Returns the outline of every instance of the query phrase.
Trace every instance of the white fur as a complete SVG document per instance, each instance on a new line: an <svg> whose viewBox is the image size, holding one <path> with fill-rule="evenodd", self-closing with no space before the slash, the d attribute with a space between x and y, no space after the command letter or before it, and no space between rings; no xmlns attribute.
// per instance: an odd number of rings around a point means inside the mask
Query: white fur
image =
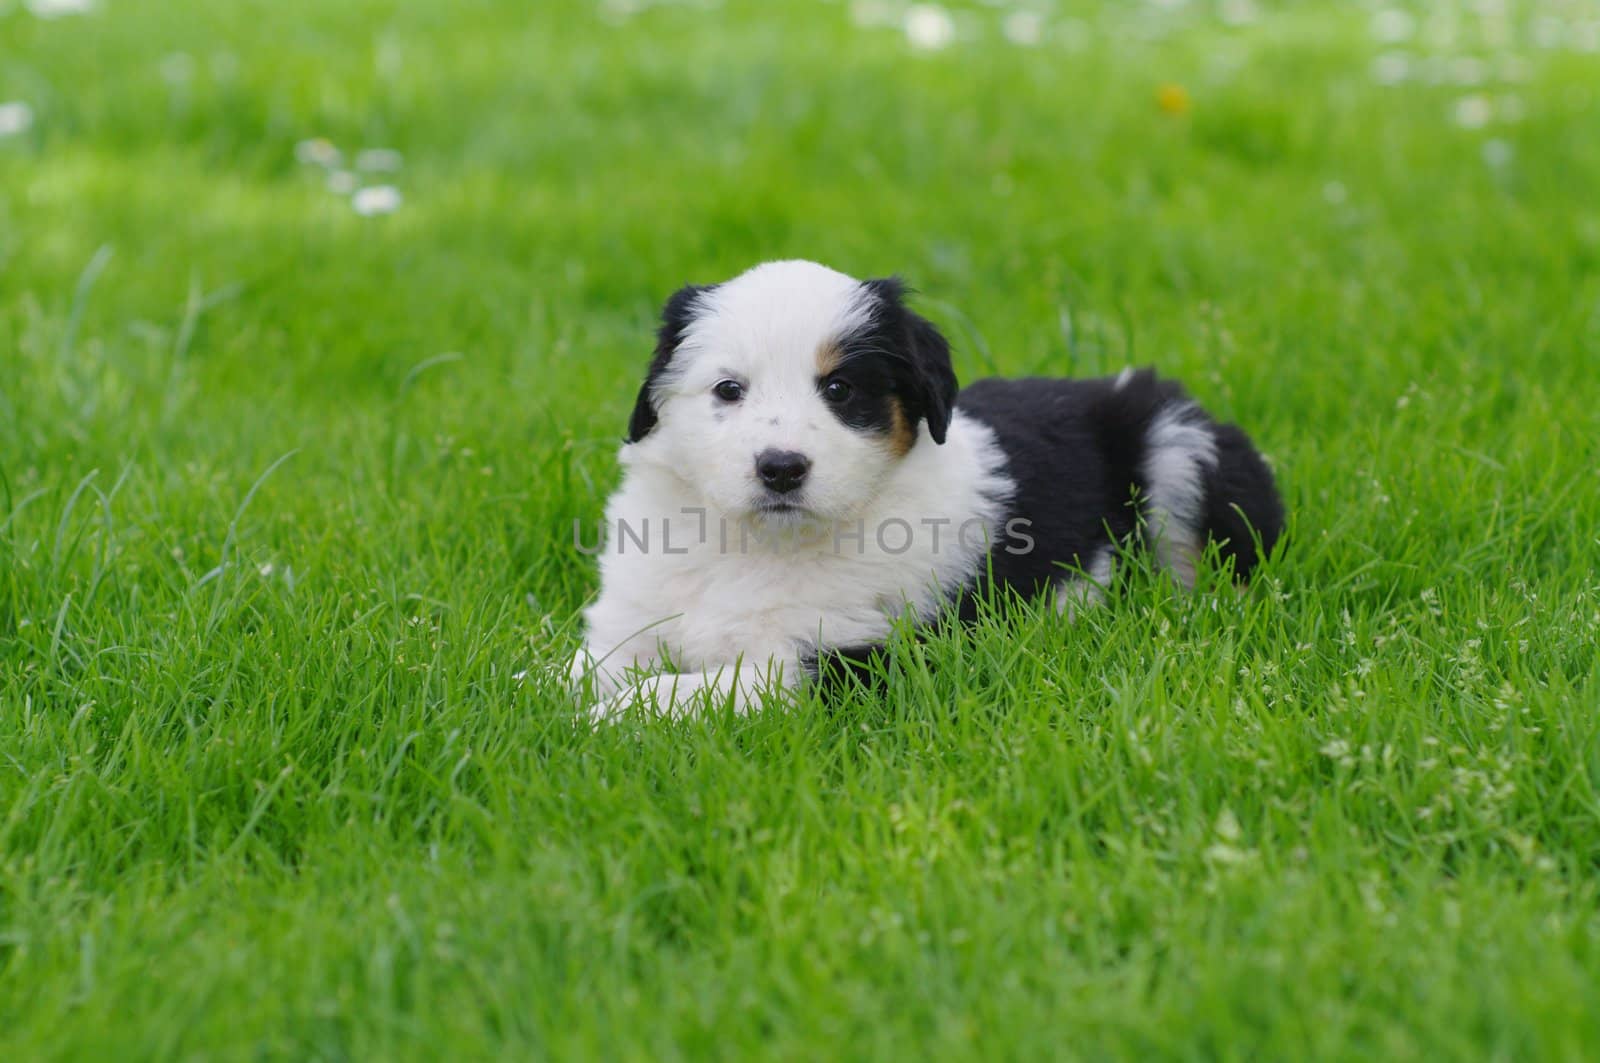
<svg viewBox="0 0 1600 1063"><path fill-rule="evenodd" d="M1195 405L1186 401L1169 405L1158 412L1147 434L1148 449L1143 470L1146 482L1149 529L1159 562L1174 573L1184 586L1192 588L1195 578L1195 565L1204 539L1202 513L1205 500L1205 475L1217 464L1216 438Z"/></svg>
<svg viewBox="0 0 1600 1063"><path fill-rule="evenodd" d="M924 424L904 457L878 437L841 425L817 393L817 352L863 322L874 304L857 281L809 262L778 262L761 266L709 292L653 394L659 422L643 440L622 447L623 482L608 503L600 596L586 612L586 643L572 663L572 681L591 684L595 716L608 717L639 700L670 714L693 712L705 695L747 709L759 691L792 687L801 679L800 656L809 648L882 642L901 613L927 618L970 576L999 535L1005 498L1013 488L992 433L986 426L955 412L944 445L935 445ZM805 518L763 514L756 508L765 495L754 470L754 455L768 448L801 451L813 462L800 496ZM736 404L718 403L711 388L727 377L745 385L745 398ZM650 540L643 550L636 539L646 528Z"/></svg>
<svg viewBox="0 0 1600 1063"><path fill-rule="evenodd" d="M1104 599L1113 577L1113 552L1109 547L1096 552L1080 575L1071 576L1057 584L1054 601L1057 612L1072 622L1082 610L1100 604Z"/></svg>

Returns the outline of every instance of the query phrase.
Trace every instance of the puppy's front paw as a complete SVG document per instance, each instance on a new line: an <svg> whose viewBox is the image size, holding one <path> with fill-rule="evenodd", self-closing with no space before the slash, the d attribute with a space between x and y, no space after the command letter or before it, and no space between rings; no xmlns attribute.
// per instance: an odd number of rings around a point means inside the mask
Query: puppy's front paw
<svg viewBox="0 0 1600 1063"><path fill-rule="evenodd" d="M702 709L705 678L697 674L660 673L651 675L636 675L625 685L606 696L594 700L588 707L589 719L593 722L614 723L630 714L648 718L684 718L698 715Z"/></svg>
<svg viewBox="0 0 1600 1063"><path fill-rule="evenodd" d="M611 697L623 688L623 683L585 648L580 648L575 654L568 668L567 687L580 702L589 703Z"/></svg>
<svg viewBox="0 0 1600 1063"><path fill-rule="evenodd" d="M634 691L629 690L592 701L583 706L582 710L588 721L592 726L614 725L624 720L637 701Z"/></svg>

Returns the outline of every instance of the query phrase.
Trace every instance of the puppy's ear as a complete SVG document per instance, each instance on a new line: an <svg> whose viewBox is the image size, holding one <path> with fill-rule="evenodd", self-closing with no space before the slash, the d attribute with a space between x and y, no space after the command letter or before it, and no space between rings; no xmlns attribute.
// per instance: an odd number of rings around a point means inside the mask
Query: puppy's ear
<svg viewBox="0 0 1600 1063"><path fill-rule="evenodd" d="M914 353L923 416L927 421L931 437L936 444L944 444L958 389L958 381L953 369L948 342L931 322L907 310L908 329Z"/></svg>
<svg viewBox="0 0 1600 1063"><path fill-rule="evenodd" d="M640 388L628 425L627 443L635 443L645 438L658 422L652 392L659 378L669 365L682 339L683 333L696 315L698 298L715 286L687 285L673 294L663 307L654 354L645 379Z"/></svg>
<svg viewBox="0 0 1600 1063"><path fill-rule="evenodd" d="M908 392L907 398L913 407L910 413L927 421L930 435L936 444L944 444L958 389L958 381L953 369L948 342L931 322L910 310L903 304L906 287L898 277L867 281L866 285L880 300L884 323L895 338L907 365L907 376L903 383Z"/></svg>

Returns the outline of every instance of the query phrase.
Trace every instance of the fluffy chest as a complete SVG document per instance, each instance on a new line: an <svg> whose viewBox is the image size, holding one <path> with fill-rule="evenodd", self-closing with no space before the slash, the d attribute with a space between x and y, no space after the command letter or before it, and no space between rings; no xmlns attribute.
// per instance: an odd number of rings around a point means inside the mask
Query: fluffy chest
<svg viewBox="0 0 1600 1063"><path fill-rule="evenodd" d="M623 552L607 556L605 577L608 593L614 588L633 602L630 612L643 623L653 623L653 633L667 655L701 667L747 654L776 655L803 645L842 644L883 638L895 616L908 611L922 618L932 614L948 592L970 580L990 527L983 515L935 515L918 524L904 518L752 531L745 526L711 517L703 538L697 521L668 521L652 529L653 539L645 545L630 537ZM960 544L953 525L977 520L968 526L967 545Z"/></svg>
<svg viewBox="0 0 1600 1063"><path fill-rule="evenodd" d="M607 508L608 542L602 558L602 596L590 621L604 621L620 639L626 626L649 631L661 650L686 667L704 668L750 655L771 656L792 653L797 647L881 641L897 615L931 616L949 593L969 583L1000 532L1009 481L986 428L958 419L944 447L924 441L867 512L854 519L757 526L707 510L674 489L671 480L634 468Z"/></svg>

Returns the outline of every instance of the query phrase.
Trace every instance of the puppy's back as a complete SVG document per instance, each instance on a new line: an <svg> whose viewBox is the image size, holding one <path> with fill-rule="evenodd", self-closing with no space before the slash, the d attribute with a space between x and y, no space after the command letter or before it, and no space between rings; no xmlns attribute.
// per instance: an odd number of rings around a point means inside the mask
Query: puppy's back
<svg viewBox="0 0 1600 1063"><path fill-rule="evenodd" d="M980 380L961 391L956 408L993 430L1016 486L1011 516L1027 520L1036 547L1024 556L994 554L991 562L995 579L1028 594L1062 578L1062 565L1092 570L1122 543L1141 538L1185 583L1192 583L1194 559L1209 539L1217 542L1223 558L1232 560L1235 577L1244 581L1282 533L1283 512L1271 471L1244 432L1235 425L1217 423L1176 383L1146 369L1090 380L1038 378Z"/></svg>

